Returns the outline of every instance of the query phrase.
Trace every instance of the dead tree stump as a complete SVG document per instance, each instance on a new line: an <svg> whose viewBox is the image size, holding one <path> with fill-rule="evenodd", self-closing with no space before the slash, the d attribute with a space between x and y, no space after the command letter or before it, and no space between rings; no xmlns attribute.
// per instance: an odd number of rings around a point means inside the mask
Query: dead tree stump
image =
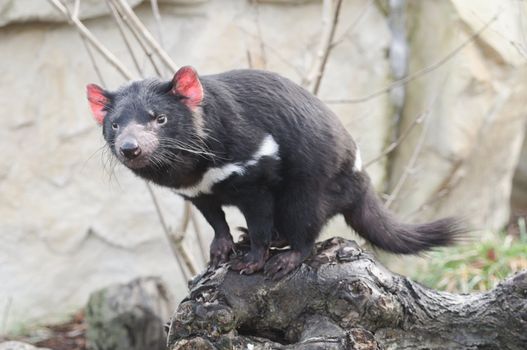
<svg viewBox="0 0 527 350"><path fill-rule="evenodd" d="M503 282L494 290L484 293L459 295L431 290L389 271L377 262L372 255L359 248L355 242L339 238L334 238L317 244L315 253L298 269L278 282L265 279L262 274L240 275L223 266L214 271L207 271L191 282L189 296L180 303L169 325L168 344L170 350L196 349L424 349L527 349L527 271L519 273Z"/></svg>

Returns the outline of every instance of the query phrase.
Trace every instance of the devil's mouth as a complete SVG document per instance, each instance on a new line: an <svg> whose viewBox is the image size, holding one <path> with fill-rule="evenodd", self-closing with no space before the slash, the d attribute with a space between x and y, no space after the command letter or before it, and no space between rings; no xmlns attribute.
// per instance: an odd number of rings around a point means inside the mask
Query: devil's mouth
<svg viewBox="0 0 527 350"><path fill-rule="evenodd" d="M140 169L145 167L149 165L150 163L149 159L146 157L137 157L139 158L129 159L124 158L126 159L120 158L121 162L126 166L131 169Z"/></svg>

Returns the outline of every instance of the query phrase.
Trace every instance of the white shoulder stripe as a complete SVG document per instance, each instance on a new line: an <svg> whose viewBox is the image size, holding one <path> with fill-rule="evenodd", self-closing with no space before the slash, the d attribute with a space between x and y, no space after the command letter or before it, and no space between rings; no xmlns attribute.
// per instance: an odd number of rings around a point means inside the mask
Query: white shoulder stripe
<svg viewBox="0 0 527 350"><path fill-rule="evenodd" d="M362 163L361 154L359 149L357 145L355 156L355 160L353 168L354 171L362 171Z"/></svg>
<svg viewBox="0 0 527 350"><path fill-rule="evenodd" d="M201 180L195 185L187 188L174 189L175 192L184 195L188 197L195 197L201 193L207 194L211 192L213 185L226 179L232 175L237 174L241 175L245 172L245 168L238 164L234 163L230 163L221 167L211 168L206 171L203 175Z"/></svg>
<svg viewBox="0 0 527 350"><path fill-rule="evenodd" d="M210 168L204 173L200 181L194 185L186 188L174 189L174 192L189 197L195 197L201 194L208 194L212 193L212 187L216 184L225 180L234 174L243 175L246 171L248 167L256 165L263 156L271 157L279 160L279 146L272 136L271 134L265 136L256 152L255 152L250 160L243 162L228 163L220 167Z"/></svg>

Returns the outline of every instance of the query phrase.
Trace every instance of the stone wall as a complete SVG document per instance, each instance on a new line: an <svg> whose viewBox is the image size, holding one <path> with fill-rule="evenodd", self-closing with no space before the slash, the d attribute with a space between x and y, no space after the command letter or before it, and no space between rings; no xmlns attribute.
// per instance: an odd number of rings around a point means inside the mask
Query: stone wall
<svg viewBox="0 0 527 350"><path fill-rule="evenodd" d="M15 328L23 322L59 317L84 304L90 291L111 283L127 281L139 275L163 275L178 296L185 295L185 284L170 253L144 183L119 166L112 167L104 151L101 131L91 118L85 98L85 85L93 81L114 88L123 82L115 70L98 57L105 81L99 82L79 34L61 18L48 2L0 0L0 77L0 135L3 156L0 161L0 315L7 314L6 330ZM494 229L503 225L507 216L512 176L524 135L525 56L526 10L519 1L410 1L407 7L406 18L409 74L415 74L452 54L442 65L407 84L400 114L399 131L411 124L417 114L429 111L424 123L414 129L393 155L367 168L379 191L392 192L403 173L407 178L392 206L399 212L417 221L440 215L461 213L471 217L475 225ZM321 3L317 1L165 1L161 3L163 44L178 65L191 64L202 74L249 67L248 56L255 67L276 71L298 82L307 74L314 58L320 34ZM389 3L363 0L344 1L337 33L339 43L332 51L319 95L324 100L359 98L386 87L392 80L389 50L392 39L388 18ZM358 103L330 104L360 145L365 162L377 156L394 136L394 98L388 93ZM133 70L133 63L103 2L84 1L80 12L85 24ZM170 225L175 228L181 216L182 200L158 187L157 192ZM155 34L156 26L148 2L135 7L138 15ZM478 38L455 53L450 54L498 13L499 17ZM186 242L198 266L203 266L191 231ZM328 227L327 234L349 232L338 219ZM231 226L243 225L243 219L233 210L228 210ZM423 143L412 169L406 170L418 143ZM200 217L203 230L209 240L212 232ZM147 65L147 58L141 55L141 64Z"/></svg>

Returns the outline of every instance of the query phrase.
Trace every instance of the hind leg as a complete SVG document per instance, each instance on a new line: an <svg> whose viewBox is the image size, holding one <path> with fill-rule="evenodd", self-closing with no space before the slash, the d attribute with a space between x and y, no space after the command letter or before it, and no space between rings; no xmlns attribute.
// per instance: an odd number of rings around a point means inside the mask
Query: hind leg
<svg viewBox="0 0 527 350"><path fill-rule="evenodd" d="M289 243L285 238L280 235L276 229L274 229L272 234L272 238L270 242L270 247L273 248L283 248L289 245ZM248 229L243 227L237 227L237 230L242 232L242 233L239 237L238 244L250 245L250 238Z"/></svg>
<svg viewBox="0 0 527 350"><path fill-rule="evenodd" d="M315 241L323 226L327 219L326 211L322 205L321 196L316 195L314 192L307 193L305 189L310 187L298 187L291 188L276 201L275 208L275 223L276 227L282 236L287 239L291 246L291 250L273 256L267 263L265 267L265 274L270 277L276 280L282 278L296 268L308 257L312 250Z"/></svg>

